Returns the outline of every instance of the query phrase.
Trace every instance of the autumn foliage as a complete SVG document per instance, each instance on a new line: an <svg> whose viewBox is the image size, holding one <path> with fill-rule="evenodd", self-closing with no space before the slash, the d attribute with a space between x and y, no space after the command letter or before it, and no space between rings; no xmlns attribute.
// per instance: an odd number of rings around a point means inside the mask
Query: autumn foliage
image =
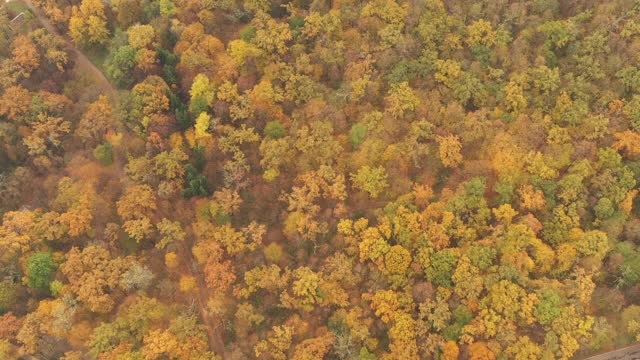
<svg viewBox="0 0 640 360"><path fill-rule="evenodd" d="M0 359L273 359L277 360L576 359L640 341L640 68L640 7L632 1L376 0L369 1L91 0L13 0L0 7Z"/></svg>

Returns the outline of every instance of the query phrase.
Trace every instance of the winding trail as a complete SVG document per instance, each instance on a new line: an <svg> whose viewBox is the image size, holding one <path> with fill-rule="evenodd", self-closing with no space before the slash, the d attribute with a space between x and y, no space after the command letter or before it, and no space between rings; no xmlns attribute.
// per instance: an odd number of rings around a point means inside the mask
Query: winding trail
<svg viewBox="0 0 640 360"><path fill-rule="evenodd" d="M100 87L103 92L108 95L115 93L116 90L99 68L95 66L85 54L81 51L51 23L44 13L39 8L35 6L31 0L22 0L33 13L42 25L47 31L60 37L65 40L67 48L72 52L75 57L76 62L75 65L79 68L84 70L95 77L96 85Z"/></svg>
<svg viewBox="0 0 640 360"><path fill-rule="evenodd" d="M201 319L205 325L210 349L217 355L224 358L224 342L220 332L214 331L220 327L217 320L211 317L207 309L208 289L204 281L202 274L192 268L190 265L196 263L190 250L184 243L180 248L182 255L187 261L189 265L184 266L184 270L196 279L198 283L196 293L196 302L199 314ZM112 97L118 91L109 81L99 68L93 64L89 58L52 24L42 10L35 6L31 0L22 0L33 13L42 25L47 31L64 39L66 45L68 49L75 57L75 66L93 76L96 84L100 89L102 94ZM125 137L132 134L125 133Z"/></svg>

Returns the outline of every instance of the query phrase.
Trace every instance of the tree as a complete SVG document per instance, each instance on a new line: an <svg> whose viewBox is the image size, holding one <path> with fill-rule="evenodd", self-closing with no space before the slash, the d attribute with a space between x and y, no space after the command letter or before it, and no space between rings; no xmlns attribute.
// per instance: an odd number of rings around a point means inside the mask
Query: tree
<svg viewBox="0 0 640 360"><path fill-rule="evenodd" d="M111 3L111 7L117 15L116 16L117 21L122 28L125 29L140 20L144 17L142 4L136 1L132 0L113 0Z"/></svg>
<svg viewBox="0 0 640 360"><path fill-rule="evenodd" d="M542 349L535 343L530 340L528 336L519 337L517 341L505 350L505 355L517 360L523 360L536 359L540 358L542 353Z"/></svg>
<svg viewBox="0 0 640 360"><path fill-rule="evenodd" d="M312 360L322 358L331 350L336 338L332 333L325 330L323 335L313 338L304 340L294 348L293 358L304 360Z"/></svg>
<svg viewBox="0 0 640 360"><path fill-rule="evenodd" d="M194 79L189 92L192 103L195 99L200 98L205 102L208 107L213 106L214 102L216 98L216 90L214 84L210 80L205 74L198 74ZM194 113L199 114L198 111Z"/></svg>
<svg viewBox="0 0 640 360"><path fill-rule="evenodd" d="M640 154L640 148L638 144L640 143L640 134L635 131L628 130L626 131L613 134L617 141L611 146L615 149L624 151L628 157L635 157Z"/></svg>
<svg viewBox="0 0 640 360"><path fill-rule="evenodd" d="M194 276L186 275L182 275L179 281L179 285L180 291L184 292L188 292L193 290L196 286L196 280Z"/></svg>
<svg viewBox="0 0 640 360"><path fill-rule="evenodd" d="M151 45L154 40L155 35L155 31L152 25L142 25L138 24L132 26L127 29L128 41L130 46L131 46L135 49L140 49L145 48Z"/></svg>
<svg viewBox="0 0 640 360"><path fill-rule="evenodd" d="M133 238L138 242L149 237L153 230L150 217L152 216L152 212L157 208L155 194L149 185L135 185L129 187L122 198L116 202L118 214L125 220L123 227L129 236Z"/></svg>
<svg viewBox="0 0 640 360"><path fill-rule="evenodd" d="M190 164L188 164L185 169L186 169L185 176L185 187L182 192L182 197L189 198L195 196L205 196L209 195L209 192L206 177L199 173L197 169Z"/></svg>
<svg viewBox="0 0 640 360"><path fill-rule="evenodd" d="M268 137L272 139L278 139L282 138L286 135L287 131L284 127L279 121L275 120L267 123L264 129L264 133L266 137Z"/></svg>
<svg viewBox="0 0 640 360"><path fill-rule="evenodd" d="M152 211L156 209L156 199L153 191L151 187L147 185L135 185L127 188L123 197L116 203L118 214L125 219L130 219L150 215Z"/></svg>
<svg viewBox="0 0 640 360"><path fill-rule="evenodd" d="M508 82L504 90L505 94L505 98L507 109L508 109L515 113L518 113L525 110L528 105L528 101L524 93L524 87L518 80L514 79Z"/></svg>
<svg viewBox="0 0 640 360"><path fill-rule="evenodd" d="M360 123L355 123L351 128L349 132L349 140L351 144L355 147L359 146L365 139L367 133L367 129L366 126Z"/></svg>
<svg viewBox="0 0 640 360"><path fill-rule="evenodd" d="M168 245L174 242L181 242L185 240L186 234L183 229L179 221L172 221L166 218L156 224L158 231L162 237L156 244L156 248L160 249L164 249Z"/></svg>
<svg viewBox="0 0 640 360"><path fill-rule="evenodd" d="M268 339L260 341L254 348L255 357L260 358L263 354L265 357L270 357L276 360L283 360L287 359L287 354L292 342L293 328L285 325L283 326L274 326L272 329L272 334Z"/></svg>
<svg viewBox="0 0 640 360"><path fill-rule="evenodd" d="M105 61L104 68L105 66L105 73L119 88L128 88L134 83L135 78L131 76L132 71L136 65L136 50L132 47L128 45L124 45L111 52Z"/></svg>
<svg viewBox="0 0 640 360"><path fill-rule="evenodd" d="M364 166L359 169L357 173L351 173L351 179L354 187L358 189L366 192L373 198L377 198L380 193L388 187L386 170L382 167L372 168L368 166Z"/></svg>
<svg viewBox="0 0 640 360"><path fill-rule="evenodd" d="M420 102L419 100L407 82L392 84L387 97L385 97L386 107L386 111L390 113L393 117L398 118L404 116L407 111L414 111Z"/></svg>
<svg viewBox="0 0 640 360"><path fill-rule="evenodd" d="M600 198L594 207L595 214L598 219L605 220L613 215L615 211L614 206L610 199L606 198Z"/></svg>
<svg viewBox="0 0 640 360"><path fill-rule="evenodd" d="M134 86L131 92L132 109L130 117L135 120L134 125L139 132L145 132L150 120L153 116L170 110L170 104L167 96L167 92L169 88L166 82L160 76L152 75L147 77L144 81Z"/></svg>
<svg viewBox="0 0 640 360"><path fill-rule="evenodd" d="M630 122L631 128L636 131L640 131L640 96L634 94L630 101L625 104L623 110L624 114L626 115Z"/></svg>
<svg viewBox="0 0 640 360"><path fill-rule="evenodd" d="M450 360L454 360L458 359L460 351L455 341L448 341L445 345L443 351L443 359Z"/></svg>
<svg viewBox="0 0 640 360"><path fill-rule="evenodd" d="M0 100L0 115L5 116L11 121L20 122L23 116L30 112L31 96L30 91L19 85L17 86L13 86L6 88Z"/></svg>
<svg viewBox="0 0 640 360"><path fill-rule="evenodd" d="M425 256L422 264L424 268L427 279L437 285L448 287L452 285L451 277L458 261L459 253L458 249L454 248L450 248L435 252L427 257Z"/></svg>
<svg viewBox="0 0 640 360"><path fill-rule="evenodd" d="M32 72L36 70L40 65L40 55L37 48L31 39L25 35L18 35L13 41L11 45L12 49L12 59L15 65L17 65L22 77L29 78Z"/></svg>
<svg viewBox="0 0 640 360"><path fill-rule="evenodd" d="M4 256L13 256L29 252L39 239L34 231L33 225L36 219L37 213L29 210L22 210L20 211L10 211L4 214L2 224L0 228L0 248Z"/></svg>
<svg viewBox="0 0 640 360"><path fill-rule="evenodd" d="M88 105L86 110L81 119L76 130L76 134L81 137L86 141L99 142L103 139L107 131L111 128L113 121L113 117L112 108L108 98L104 95L100 95L96 101Z"/></svg>
<svg viewBox="0 0 640 360"><path fill-rule="evenodd" d="M101 358L107 358L122 355L132 355L131 350L137 350L144 345L146 336L158 335L156 332L151 332L152 326L161 321L169 322L169 317L173 315L165 305L154 298L149 298L145 296L132 296L127 303L121 306L111 322L103 322L93 330L87 342L90 355ZM177 328L191 329L192 333L197 333L194 328L182 323ZM177 322L180 317L176 317L171 323ZM187 335L182 339L187 343Z"/></svg>
<svg viewBox="0 0 640 360"><path fill-rule="evenodd" d="M542 291L540 299L536 308L534 311L534 314L540 323L544 325L548 324L560 315L560 305L561 300L560 296L557 292L550 289Z"/></svg>
<svg viewBox="0 0 640 360"><path fill-rule="evenodd" d="M182 151L181 147L175 147L168 151L164 151L160 153L153 158L153 171L162 181L159 186L158 194L162 195L162 191L163 186L172 187L176 190L180 188L185 174L185 168L183 164L189 157ZM174 190L168 193L173 194Z"/></svg>
<svg viewBox="0 0 640 360"><path fill-rule="evenodd" d="M120 281L120 285L123 289L131 291L132 290L146 290L151 284L155 276L151 270L145 266L137 263L134 263L128 270L122 274Z"/></svg>
<svg viewBox="0 0 640 360"><path fill-rule="evenodd" d="M218 39L211 35L205 34L204 27L200 22L193 22L184 29L180 35L180 39L176 44L174 48L174 53L180 56L176 69L182 77L186 84L191 84L196 75L203 74L209 77L219 80L224 79L229 72L223 71L227 67L223 66L225 60L229 59L224 50L224 44ZM216 77L219 71L221 76Z"/></svg>
<svg viewBox="0 0 640 360"><path fill-rule="evenodd" d="M106 142L98 145L93 151L93 154L96 159L106 166L113 164L113 147L110 143Z"/></svg>
<svg viewBox="0 0 640 360"><path fill-rule="evenodd" d="M288 48L287 44L293 37L292 33L288 25L284 23L280 23L261 12L257 13L252 22L252 26L256 29L256 33L251 42L264 51L269 54L282 54L287 52Z"/></svg>
<svg viewBox="0 0 640 360"><path fill-rule="evenodd" d="M18 294L19 288L18 284L16 284L9 280L4 280L0 282L0 312L5 312L16 306L18 298Z"/></svg>
<svg viewBox="0 0 640 360"><path fill-rule="evenodd" d="M482 46L489 47L493 46L496 42L496 35L495 31L493 31L491 23L483 19L475 21L466 27L467 36L466 41L471 47L478 46Z"/></svg>
<svg viewBox="0 0 640 360"><path fill-rule="evenodd" d="M161 16L168 18L169 17L174 14L175 14L176 10L177 10L176 5L172 0L160 0L159 4L160 12Z"/></svg>
<svg viewBox="0 0 640 360"><path fill-rule="evenodd" d="M640 321L637 320L640 313L640 307L636 305L631 305L623 310L621 317L624 324L626 332L637 340L640 336Z"/></svg>
<svg viewBox="0 0 640 360"><path fill-rule="evenodd" d="M436 141L438 142L439 146L439 155L441 160L445 167L449 167L454 168L458 166L463 160L461 152L462 146L458 137L453 135L448 136L440 136L436 137Z"/></svg>
<svg viewBox="0 0 640 360"><path fill-rule="evenodd" d="M459 261L457 266L451 277L454 284L455 292L460 296L467 299L473 300L477 300L483 288L483 279L480 275L479 269L475 268L471 263L468 257L462 256Z"/></svg>
<svg viewBox="0 0 640 360"><path fill-rule="evenodd" d="M384 49L394 45L399 39L405 24L403 19L407 16L408 8L406 5L402 6L395 2L379 1L375 1L368 4L362 8L360 15L364 17L374 17L382 21L379 27L375 28L378 38L381 43L376 47L379 49Z"/></svg>
<svg viewBox="0 0 640 360"><path fill-rule="evenodd" d="M202 112L197 118L194 126L195 130L195 137L197 141L203 141L212 137L212 135L209 131L211 124L211 116L205 112Z"/></svg>
<svg viewBox="0 0 640 360"><path fill-rule="evenodd" d="M495 360L496 358L495 354L489 348L485 343L481 342L476 342L468 346L470 360Z"/></svg>
<svg viewBox="0 0 640 360"><path fill-rule="evenodd" d="M158 63L157 56L157 52L149 49L144 48L138 50L135 58L137 63L137 67L141 70L146 73L152 72L156 67Z"/></svg>
<svg viewBox="0 0 640 360"><path fill-rule="evenodd" d="M381 264L384 255L388 253L390 249L390 245L386 241L378 229L374 227L369 227L360 234L361 240L359 244L359 253L360 261L363 262L367 260L370 260L377 264Z"/></svg>
<svg viewBox="0 0 640 360"><path fill-rule="evenodd" d="M302 267L295 269L293 275L294 279L292 286L292 294L299 299L292 300L300 304L302 309L309 311L313 308L313 304L319 303L321 300L320 287L321 279L319 275L307 267ZM291 304L295 306L297 304Z"/></svg>
<svg viewBox="0 0 640 360"><path fill-rule="evenodd" d="M406 249L400 245L393 245L385 255L385 266L387 271L393 274L405 274L409 267L412 260L410 252Z"/></svg>
<svg viewBox="0 0 640 360"><path fill-rule="evenodd" d="M50 155L52 148L56 148L61 145L63 136L69 133L72 125L61 117L52 117L41 113L31 125L33 130L30 136L24 138L23 141L29 150L30 156Z"/></svg>
<svg viewBox="0 0 640 360"><path fill-rule="evenodd" d="M88 309L94 312L102 313L106 313L110 312L115 303L112 292L117 289L121 277L125 272L127 268L127 260L122 258L112 258L108 250L95 246L89 246L80 251L77 247L73 247L66 255L66 262L61 265L60 269L69 281L71 291L75 293L79 300L87 305Z"/></svg>
<svg viewBox="0 0 640 360"><path fill-rule="evenodd" d="M40 252L31 256L27 261L27 282L30 287L40 290L47 290L56 270L56 267L51 252Z"/></svg>
<svg viewBox="0 0 640 360"><path fill-rule="evenodd" d="M412 319L411 315L403 313L399 313L392 326L389 330L389 336L393 342L389 346L391 351L390 355L392 358L405 359L418 359L418 349L416 341L416 321Z"/></svg>
<svg viewBox="0 0 640 360"><path fill-rule="evenodd" d="M609 241L606 233L599 230L591 230L591 231L580 233L576 244L576 248L578 252L588 256L593 256L599 259L603 259L606 255L610 249Z"/></svg>
<svg viewBox="0 0 640 360"><path fill-rule="evenodd" d="M521 196L521 205L524 209L533 210L540 210L544 208L545 204L545 198L544 193L540 190L534 189L533 186L527 184L520 189L519 192Z"/></svg>
<svg viewBox="0 0 640 360"><path fill-rule="evenodd" d="M179 265L179 261L178 256L175 252L169 252L165 254L165 264L167 268L171 269L175 269Z"/></svg>
<svg viewBox="0 0 640 360"><path fill-rule="evenodd" d="M69 21L69 35L75 43L86 46L103 45L109 40L109 31L107 27L107 21L104 9L104 3L99 0L83 0L79 8L74 6L72 9L72 15Z"/></svg>

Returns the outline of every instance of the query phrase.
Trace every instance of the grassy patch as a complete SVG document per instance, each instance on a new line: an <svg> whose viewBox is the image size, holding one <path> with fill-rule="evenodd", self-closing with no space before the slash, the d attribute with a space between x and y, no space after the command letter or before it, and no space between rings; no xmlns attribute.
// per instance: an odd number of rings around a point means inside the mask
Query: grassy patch
<svg viewBox="0 0 640 360"><path fill-rule="evenodd" d="M12 18L19 14L19 13L24 12L26 13L30 11L27 5L22 1L17 0L13 0L5 4Z"/></svg>
<svg viewBox="0 0 640 360"><path fill-rule="evenodd" d="M103 65L109 53L108 49L104 48L101 48L97 49L85 49L84 52L87 57L88 57L90 61L102 71L104 70Z"/></svg>

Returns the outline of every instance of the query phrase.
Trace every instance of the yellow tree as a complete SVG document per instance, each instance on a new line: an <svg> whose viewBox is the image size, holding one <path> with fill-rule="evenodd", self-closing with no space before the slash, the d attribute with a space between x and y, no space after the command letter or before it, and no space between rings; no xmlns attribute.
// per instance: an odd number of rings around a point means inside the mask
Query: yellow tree
<svg viewBox="0 0 640 360"><path fill-rule="evenodd" d="M288 351L291 346L293 333L293 328L285 325L286 326L274 326L272 329L272 333L268 339L260 341L259 343L255 345L254 350L256 358L261 359L267 359L271 358L277 360L286 360Z"/></svg>
<svg viewBox="0 0 640 360"><path fill-rule="evenodd" d="M521 112L527 107L528 103L527 99L524 93L524 87L521 82L513 78L505 87L504 91L507 108L515 113Z"/></svg>
<svg viewBox="0 0 640 360"><path fill-rule="evenodd" d="M216 98L215 87L207 75L203 74L198 74L194 79L189 92L190 98L192 102L197 98L202 98L209 106L213 106L214 102Z"/></svg>
<svg viewBox="0 0 640 360"><path fill-rule="evenodd" d="M405 274L409 268L412 260L411 253L406 249L400 245L393 245L385 255L385 266L387 271L392 274Z"/></svg>
<svg viewBox="0 0 640 360"><path fill-rule="evenodd" d="M283 293L281 297L284 306L288 308L299 308L306 311L310 311L314 309L314 305L322 301L322 295L320 289L320 287L322 280L319 274L306 267L301 267L293 270L293 276L294 280L291 287L291 294L288 292Z"/></svg>
<svg viewBox="0 0 640 360"><path fill-rule="evenodd" d="M385 108L388 113L395 118L398 118L404 116L406 112L414 111L420 102L418 98L413 91L407 82L403 82L401 83L393 84L390 89L387 97L385 97L386 106Z"/></svg>
<svg viewBox="0 0 640 360"><path fill-rule="evenodd" d="M450 168L454 168L458 166L462 162L463 158L461 152L462 146L458 137L453 135L446 136L438 136L436 139L439 145L439 155L442 162L444 166Z"/></svg>
<svg viewBox="0 0 640 360"><path fill-rule="evenodd" d="M517 360L524 360L539 359L542 354L542 350L539 345L534 342L532 342L528 336L522 336L515 342L505 350L504 355L512 359Z"/></svg>
<svg viewBox="0 0 640 360"><path fill-rule="evenodd" d="M136 49L140 49L145 48L152 44L154 39L155 33L153 26L149 25L142 25L138 24L132 26L127 29L128 41L131 46Z"/></svg>
<svg viewBox="0 0 640 360"><path fill-rule="evenodd" d="M279 22L269 16L263 12L259 12L253 19L252 24L256 29L256 34L252 42L254 44L268 54L282 54L288 51L289 47L286 44L294 37L288 25Z"/></svg>
<svg viewBox="0 0 640 360"><path fill-rule="evenodd" d="M195 130L195 139L197 144L202 145L207 143L212 138L212 134L211 134L209 129L211 125L211 117L207 112L202 112L197 118L194 126Z"/></svg>
<svg viewBox="0 0 640 360"><path fill-rule="evenodd" d="M69 34L73 41L78 44L87 46L100 45L104 45L109 39L109 31L107 27L107 21L104 9L104 4L102 0L83 0L79 8L74 6L72 9L72 16L69 21Z"/></svg>
<svg viewBox="0 0 640 360"><path fill-rule="evenodd" d="M387 179L387 175L385 169L381 167L372 168L368 166L364 166L359 169L357 173L351 173L351 180L355 188L366 192L373 198L377 198L381 192L385 190L388 186Z"/></svg>
<svg viewBox="0 0 640 360"><path fill-rule="evenodd" d="M479 19L467 26L466 30L467 34L466 42L472 47L480 45L482 46L489 47L493 46L496 42L496 34L492 27L491 23L483 19Z"/></svg>

